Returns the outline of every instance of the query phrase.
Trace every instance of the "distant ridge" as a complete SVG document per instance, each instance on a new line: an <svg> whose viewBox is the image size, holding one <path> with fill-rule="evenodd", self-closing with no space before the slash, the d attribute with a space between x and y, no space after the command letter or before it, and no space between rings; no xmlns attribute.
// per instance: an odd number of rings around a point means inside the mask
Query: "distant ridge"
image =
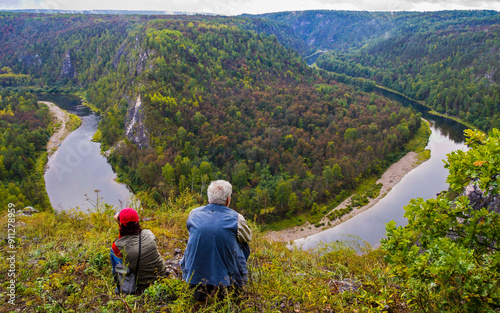
<svg viewBox="0 0 500 313"><path fill-rule="evenodd" d="M206 15L213 16L218 15L213 13L197 13L193 12L173 11L167 11L145 10L70 10L48 9L1 9L0 11L3 11L19 13L36 13L55 14L59 13L68 14L87 14L118 15Z"/></svg>

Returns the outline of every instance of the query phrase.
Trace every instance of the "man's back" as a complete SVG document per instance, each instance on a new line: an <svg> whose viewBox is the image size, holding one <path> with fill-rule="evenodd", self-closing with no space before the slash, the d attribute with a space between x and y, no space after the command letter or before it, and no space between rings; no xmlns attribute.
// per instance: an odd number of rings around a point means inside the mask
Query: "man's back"
<svg viewBox="0 0 500 313"><path fill-rule="evenodd" d="M189 239L183 260L181 262L183 273L183 279L193 285L203 284L217 286L227 286L232 285L241 286L245 283L247 278L246 259L240 243L237 241L238 229L238 213L222 205L216 204L211 204L193 210L190 215L187 222L187 228L189 232Z"/></svg>

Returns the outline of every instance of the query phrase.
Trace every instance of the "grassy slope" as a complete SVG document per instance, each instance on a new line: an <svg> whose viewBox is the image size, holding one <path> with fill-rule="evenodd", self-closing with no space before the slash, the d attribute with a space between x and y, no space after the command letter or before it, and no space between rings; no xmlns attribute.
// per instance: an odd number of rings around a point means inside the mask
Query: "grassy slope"
<svg viewBox="0 0 500 313"><path fill-rule="evenodd" d="M334 311L339 312L367 308L382 307L387 304L398 308L402 291L388 285L391 279L386 270L381 251L366 249L365 256L359 256L351 246L341 243L330 246L321 253L287 249L285 244L268 242L254 226L254 239L251 245L252 255L249 261L250 280L240 298L221 301L210 300L207 304L192 303L188 287L175 274L159 281L140 296L115 296L108 251L112 242L117 236L117 228L112 217L113 211L96 210L89 214L80 212L54 213L44 212L29 216L17 216L18 227L17 232L23 238L16 241L16 305L2 304L4 308L29 312L41 311L48 312L88 312L92 309L101 312L187 312L195 309L206 312L226 311L237 306L244 312L267 312L275 310L286 312ZM154 212L140 212L143 219L149 219L141 224L155 233L159 249L165 260L173 258L173 249L178 248L184 250L187 237L185 223L189 210L182 212L179 204L193 203L189 196L184 199L177 199L178 204L171 203ZM346 279L354 280L361 289L356 292L338 293L339 283L334 283ZM7 277L8 262L0 262L0 277ZM4 257L9 246L2 242L1 250Z"/></svg>

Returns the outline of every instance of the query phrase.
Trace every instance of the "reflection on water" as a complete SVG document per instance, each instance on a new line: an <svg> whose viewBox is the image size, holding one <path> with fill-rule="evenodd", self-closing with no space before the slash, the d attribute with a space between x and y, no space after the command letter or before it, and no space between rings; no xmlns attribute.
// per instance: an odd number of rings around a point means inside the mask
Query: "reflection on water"
<svg viewBox="0 0 500 313"><path fill-rule="evenodd" d="M122 208L128 204L132 195L124 184L120 184L115 181L116 176L107 160L100 152L100 144L91 141L92 137L97 129L98 117L80 104L78 97L76 102L67 96L62 99L55 97L48 99L44 97L39 97L40 100L50 101L67 110L80 116L82 120L82 125L64 140L59 148L50 158L47 165L48 168L44 176L46 184L46 189L53 208L57 210L64 210L79 207L84 210L93 207L97 199L97 189L101 204L103 202Z"/></svg>
<svg viewBox="0 0 500 313"><path fill-rule="evenodd" d="M319 233L295 241L295 244L305 249L316 247L321 242L325 243L333 241L346 239L346 235L354 235L374 246L378 246L380 239L385 238L385 224L393 219L400 226L406 225L407 221L404 215L404 207L412 198L434 198L436 194L448 188L446 181L448 172L444 167L444 161L448 153L459 149L463 150L467 149L460 134L463 134L463 127L459 127L439 121L430 121L432 131L427 148L431 150L431 158L405 176L387 195L371 208L364 212L337 226Z"/></svg>
<svg viewBox="0 0 500 313"><path fill-rule="evenodd" d="M89 108L81 104L81 99L75 96L66 94L53 94L46 93L42 94L37 94L38 101L46 101L55 103L59 107L64 110L68 111L70 113L75 114L81 117L82 116L90 115L92 113Z"/></svg>
<svg viewBox="0 0 500 313"><path fill-rule="evenodd" d="M433 123L434 127L439 129L443 135L451 140L457 144L463 144L465 140L464 135L465 126L452 120L440 116L432 115L422 111L423 118L429 120Z"/></svg>
<svg viewBox="0 0 500 313"><path fill-rule="evenodd" d="M462 143L464 140L463 132L466 128L465 126L450 119L435 115L429 113L430 109L421 103L417 101L408 98L396 92L383 88L375 87L375 92L380 94L393 100L397 101L406 107L410 107L423 115L421 116L425 119L433 122L436 128L439 128L444 135L448 137L453 141L458 144Z"/></svg>

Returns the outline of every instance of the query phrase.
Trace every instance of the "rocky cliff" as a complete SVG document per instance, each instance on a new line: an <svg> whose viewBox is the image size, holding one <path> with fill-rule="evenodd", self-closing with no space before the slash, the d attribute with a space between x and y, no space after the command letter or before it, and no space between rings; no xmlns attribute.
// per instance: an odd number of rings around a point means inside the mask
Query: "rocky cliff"
<svg viewBox="0 0 500 313"><path fill-rule="evenodd" d="M136 100L134 105L129 105L127 112L125 124L125 133L126 137L140 148L140 149L149 147L148 133L144 125L144 115L142 103L140 95L139 95Z"/></svg>
<svg viewBox="0 0 500 313"><path fill-rule="evenodd" d="M486 193L477 186L475 182L471 182L464 190L463 194L469 198L470 204L474 210L479 210L483 208L487 208L491 212L500 213L500 197L498 194L490 192L486 194Z"/></svg>
<svg viewBox="0 0 500 313"><path fill-rule="evenodd" d="M63 62L63 66L60 75L62 79L70 79L75 77L76 75L76 70L72 61L71 53L70 50L67 50Z"/></svg>

